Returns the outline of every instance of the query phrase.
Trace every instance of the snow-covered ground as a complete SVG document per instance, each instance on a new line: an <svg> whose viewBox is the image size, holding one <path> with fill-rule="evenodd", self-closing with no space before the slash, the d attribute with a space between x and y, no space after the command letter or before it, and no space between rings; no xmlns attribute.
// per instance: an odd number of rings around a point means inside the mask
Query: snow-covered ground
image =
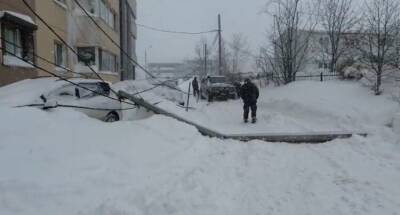
<svg viewBox="0 0 400 215"><path fill-rule="evenodd" d="M258 123L255 125L247 125L242 123L243 105L241 100L209 103L203 100L197 102L192 96L190 106L196 108L187 112L182 108L177 108L176 102L163 101L159 92L150 92L141 95L146 99L153 102L162 101L158 106L180 115L186 118L213 129L227 134L250 133L315 132L373 132L377 127L381 127L392 123L394 113L399 110L399 105L393 101L391 95L384 95L379 97L373 96L372 92L367 89L358 83L350 82L333 81L329 82L301 81L285 87L262 89L258 105ZM121 83L116 87L133 92L136 91L128 87L133 83ZM186 96L175 93L177 98L186 102ZM180 89L187 89L186 85ZM166 96L171 98L171 95Z"/></svg>
<svg viewBox="0 0 400 215"><path fill-rule="evenodd" d="M387 96L375 97L367 90L356 83L336 82L323 83L313 82L300 82L285 87L262 90L260 102L260 124L244 126L241 122L241 101L221 102L208 105L202 102L196 105L196 110L182 114L187 117L226 131L245 132L261 130L270 131L302 131L364 129L371 133L368 138L358 137L316 145L296 145L255 141L248 143L203 137L192 127L162 116L155 116L139 121L125 121L109 124L101 122L74 111L57 109L47 112L32 108L13 109L9 106L17 105L19 99L28 101L30 96L41 95L34 86L29 92L16 93L17 85L0 89L0 215L90 215L219 214L278 214L282 215L301 214L354 215L400 214L400 137L390 127L394 114L400 107ZM156 101L163 101L159 105L172 110L175 104L162 98L159 91L141 96ZM135 89L122 82L117 88L128 88L132 91L147 87L145 83L137 84Z"/></svg>

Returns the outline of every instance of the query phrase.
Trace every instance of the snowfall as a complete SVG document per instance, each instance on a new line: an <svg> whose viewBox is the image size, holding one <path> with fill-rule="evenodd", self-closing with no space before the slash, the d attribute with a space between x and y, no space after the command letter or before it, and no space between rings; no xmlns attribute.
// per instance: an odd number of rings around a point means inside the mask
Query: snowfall
<svg viewBox="0 0 400 215"><path fill-rule="evenodd" d="M191 99L189 113L175 104L181 100L186 101L185 96L162 88L140 95L145 99L190 120L224 133L245 134L253 133L368 132L368 137L355 136L349 139L338 139L324 144L302 144L270 143L261 141L243 142L204 137L195 128L164 116L148 114L146 118L132 121L131 117L141 110L126 111L123 121L107 124L70 109L55 109L51 111L44 111L37 108L12 108L17 105L29 104L44 92L52 88L53 79L38 79L23 81L0 89L0 215L154 215L158 214L209 215L277 214L282 215L396 215L400 214L400 145L399 90L374 97L371 90L360 82L342 81L317 82L301 81L287 86L262 88L259 104L259 122L255 125L242 123L242 104L240 100L210 103ZM135 92L146 88L150 85L142 81L117 83L114 88Z"/></svg>

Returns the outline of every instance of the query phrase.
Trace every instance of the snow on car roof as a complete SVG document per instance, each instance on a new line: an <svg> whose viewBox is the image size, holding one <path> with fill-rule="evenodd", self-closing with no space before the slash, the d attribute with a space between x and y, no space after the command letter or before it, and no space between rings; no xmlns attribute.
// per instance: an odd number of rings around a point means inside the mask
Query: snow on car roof
<svg viewBox="0 0 400 215"><path fill-rule="evenodd" d="M46 78L28 79L11 84L0 88L0 104L5 104L9 106L14 106L27 104L31 103L37 99L41 95L70 83L59 79L51 77L52 78ZM73 82L82 84L85 83L98 83L102 82L101 80L91 79L73 78L68 80Z"/></svg>

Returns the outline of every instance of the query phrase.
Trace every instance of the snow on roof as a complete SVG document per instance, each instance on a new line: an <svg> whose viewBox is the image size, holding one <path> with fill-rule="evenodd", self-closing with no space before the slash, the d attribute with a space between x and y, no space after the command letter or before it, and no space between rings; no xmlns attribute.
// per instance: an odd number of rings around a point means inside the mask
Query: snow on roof
<svg viewBox="0 0 400 215"><path fill-rule="evenodd" d="M0 11L0 19L4 17L7 14L14 16L25 21L34 25L36 25L32 18L30 16L15 12L11 11L3 10L5 11Z"/></svg>

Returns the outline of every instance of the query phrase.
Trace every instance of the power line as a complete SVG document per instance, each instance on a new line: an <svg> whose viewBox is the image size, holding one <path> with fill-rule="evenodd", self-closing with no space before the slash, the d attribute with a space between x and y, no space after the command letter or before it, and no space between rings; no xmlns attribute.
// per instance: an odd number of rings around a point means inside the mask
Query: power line
<svg viewBox="0 0 400 215"><path fill-rule="evenodd" d="M108 35L105 31L90 15L77 0L74 0L77 4L86 14L91 20L111 41L113 43L133 62L150 76L154 79L157 79L154 75L149 72L142 66L134 60L115 42L110 35ZM24 3L28 8L42 23L46 25L46 26L55 36L59 38L61 42L65 44L73 53L79 57L80 57L79 53L72 48L51 26L37 13L35 11L26 1L27 0L22 0ZM71 82L64 78L51 72L39 67L38 69L43 70L48 73L52 75L75 85L77 84ZM186 92L171 86L164 84L169 81L164 81L166 82L160 82L158 83L162 85L185 94L189 94ZM86 63L86 65L99 79L105 83L106 83L104 79L92 68ZM119 94L112 89L111 90L114 94L118 96L118 95ZM135 105L135 104L125 102L123 102L128 104ZM37 68L37 64L33 66ZM115 98L110 97L113 99ZM25 59L20 59L23 60Z"/></svg>
<svg viewBox="0 0 400 215"><path fill-rule="evenodd" d="M119 99L111 97L90 89L86 87L69 80L61 76L47 70L23 58L18 56L2 47L0 47L0 50L2 50L7 53L10 54L20 60L34 67L35 68L45 72L51 75L69 83L73 85L88 91L100 96L106 97L106 98L110 99L124 103L131 105L136 106L136 104L124 101L122 101Z"/></svg>
<svg viewBox="0 0 400 215"><path fill-rule="evenodd" d="M81 73L79 73L75 72L70 69L60 65L58 65L55 63L47 59L36 54L35 54L33 50L29 50L29 54L30 53L35 57L36 57L41 60L42 60L47 63L53 65L62 69L70 73L75 74L82 76L86 78L89 78L89 76L85 74ZM0 40L3 40L5 43L10 44L17 48L21 49L24 48L12 42L7 40L4 38L0 37Z"/></svg>
<svg viewBox="0 0 400 215"><path fill-rule="evenodd" d="M196 35L207 34L211 33L218 32L218 30L213 30L197 32L193 32L179 31L167 30L159 28L149 26L142 24L137 23L137 26L147 29L160 32L167 33L177 34L192 35Z"/></svg>
<svg viewBox="0 0 400 215"><path fill-rule="evenodd" d="M140 64L135 60L124 50L122 48L104 29L100 26L97 22L86 10L81 4L79 1L80 0L74 0L74 1L81 9L86 15L95 25L115 46L119 48L122 53L132 62L138 67L141 69L153 79L155 79L156 81L156 77L143 66ZM163 84L167 87L174 90L181 92L185 94L189 94L186 92L181 90L174 87ZM24 1L26 0L22 0Z"/></svg>
<svg viewBox="0 0 400 215"><path fill-rule="evenodd" d="M101 108L97 108L81 106L73 105L68 105L58 104L53 107L50 108L54 108L61 107L67 108L71 108L82 109L91 110L108 111L123 111L136 109L138 107L126 108L115 109ZM27 104L29 105L25 105L15 106L14 108L34 107L44 107L44 104Z"/></svg>
<svg viewBox="0 0 400 215"><path fill-rule="evenodd" d="M64 44L79 58L81 57L78 52L65 41L50 25L25 1L27 0L22 0L23 2L26 6L41 22ZM85 62L85 64L99 79L105 83L107 82L92 68L89 64ZM119 94L112 89L110 90L116 95L118 95Z"/></svg>

